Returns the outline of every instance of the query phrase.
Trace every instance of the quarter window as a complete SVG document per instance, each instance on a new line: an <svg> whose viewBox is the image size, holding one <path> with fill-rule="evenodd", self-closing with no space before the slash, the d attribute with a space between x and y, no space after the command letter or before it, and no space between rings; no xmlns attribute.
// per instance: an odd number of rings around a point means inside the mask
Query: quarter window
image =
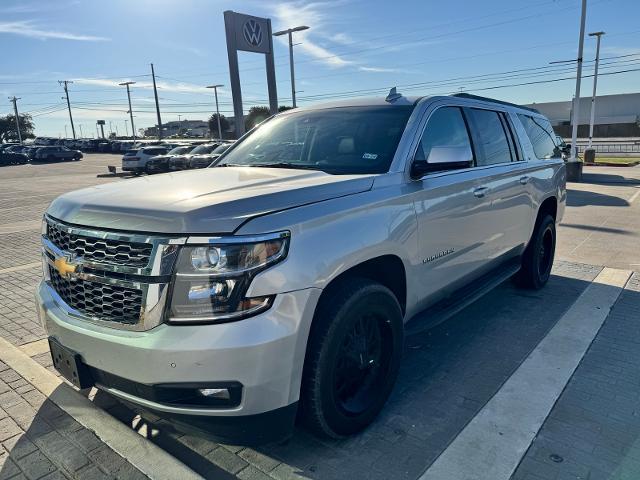
<svg viewBox="0 0 640 480"><path fill-rule="evenodd" d="M556 136L549 121L544 118L530 116L522 114L517 114L524 127L533 147L536 157L540 159L561 158L561 151L557 146L555 140Z"/></svg>
<svg viewBox="0 0 640 480"><path fill-rule="evenodd" d="M467 127L460 108L456 107L443 107L436 110L429 119L417 150L415 159L441 163L446 162L461 162L473 160L473 153Z"/></svg>
<svg viewBox="0 0 640 480"><path fill-rule="evenodd" d="M508 163L512 161L511 151L503 124L499 116L499 112L473 108L468 110L472 125L477 137L478 154L477 165L482 166L504 163Z"/></svg>

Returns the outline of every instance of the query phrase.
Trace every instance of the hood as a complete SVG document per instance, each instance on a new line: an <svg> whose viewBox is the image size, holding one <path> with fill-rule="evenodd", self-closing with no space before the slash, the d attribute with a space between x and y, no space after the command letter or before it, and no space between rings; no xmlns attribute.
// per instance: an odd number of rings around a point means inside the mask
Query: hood
<svg viewBox="0 0 640 480"><path fill-rule="evenodd" d="M65 194L54 200L47 211L49 215L72 224L128 231L173 234L215 234L230 233L252 217L366 191L372 188L374 175L331 175L320 171L251 167L221 167L143 177L90 187Z"/></svg>

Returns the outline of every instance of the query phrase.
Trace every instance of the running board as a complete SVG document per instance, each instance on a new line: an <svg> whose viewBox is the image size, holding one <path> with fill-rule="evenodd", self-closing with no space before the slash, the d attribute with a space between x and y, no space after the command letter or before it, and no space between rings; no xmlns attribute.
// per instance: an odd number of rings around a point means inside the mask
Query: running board
<svg viewBox="0 0 640 480"><path fill-rule="evenodd" d="M417 314L408 321L405 327L405 336L414 335L428 330L447 320L510 278L520 270L521 262L520 258L516 257L470 283L423 311Z"/></svg>

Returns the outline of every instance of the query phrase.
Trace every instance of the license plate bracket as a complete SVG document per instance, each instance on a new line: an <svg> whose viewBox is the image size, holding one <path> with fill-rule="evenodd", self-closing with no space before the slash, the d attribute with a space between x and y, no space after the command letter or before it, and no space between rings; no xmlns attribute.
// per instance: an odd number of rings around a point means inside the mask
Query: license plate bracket
<svg viewBox="0 0 640 480"><path fill-rule="evenodd" d="M80 354L65 347L52 337L49 337L48 341L53 362L54 368L66 379L78 388L83 389L92 387L94 383L87 366L82 361Z"/></svg>

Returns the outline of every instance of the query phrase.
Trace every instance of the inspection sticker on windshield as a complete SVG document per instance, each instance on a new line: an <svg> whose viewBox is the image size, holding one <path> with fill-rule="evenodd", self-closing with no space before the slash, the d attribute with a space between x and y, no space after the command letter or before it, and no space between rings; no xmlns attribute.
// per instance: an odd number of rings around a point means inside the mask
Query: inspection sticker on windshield
<svg viewBox="0 0 640 480"><path fill-rule="evenodd" d="M364 153L362 158L366 159L370 159L374 160L377 159L378 155L379 154L368 153Z"/></svg>

